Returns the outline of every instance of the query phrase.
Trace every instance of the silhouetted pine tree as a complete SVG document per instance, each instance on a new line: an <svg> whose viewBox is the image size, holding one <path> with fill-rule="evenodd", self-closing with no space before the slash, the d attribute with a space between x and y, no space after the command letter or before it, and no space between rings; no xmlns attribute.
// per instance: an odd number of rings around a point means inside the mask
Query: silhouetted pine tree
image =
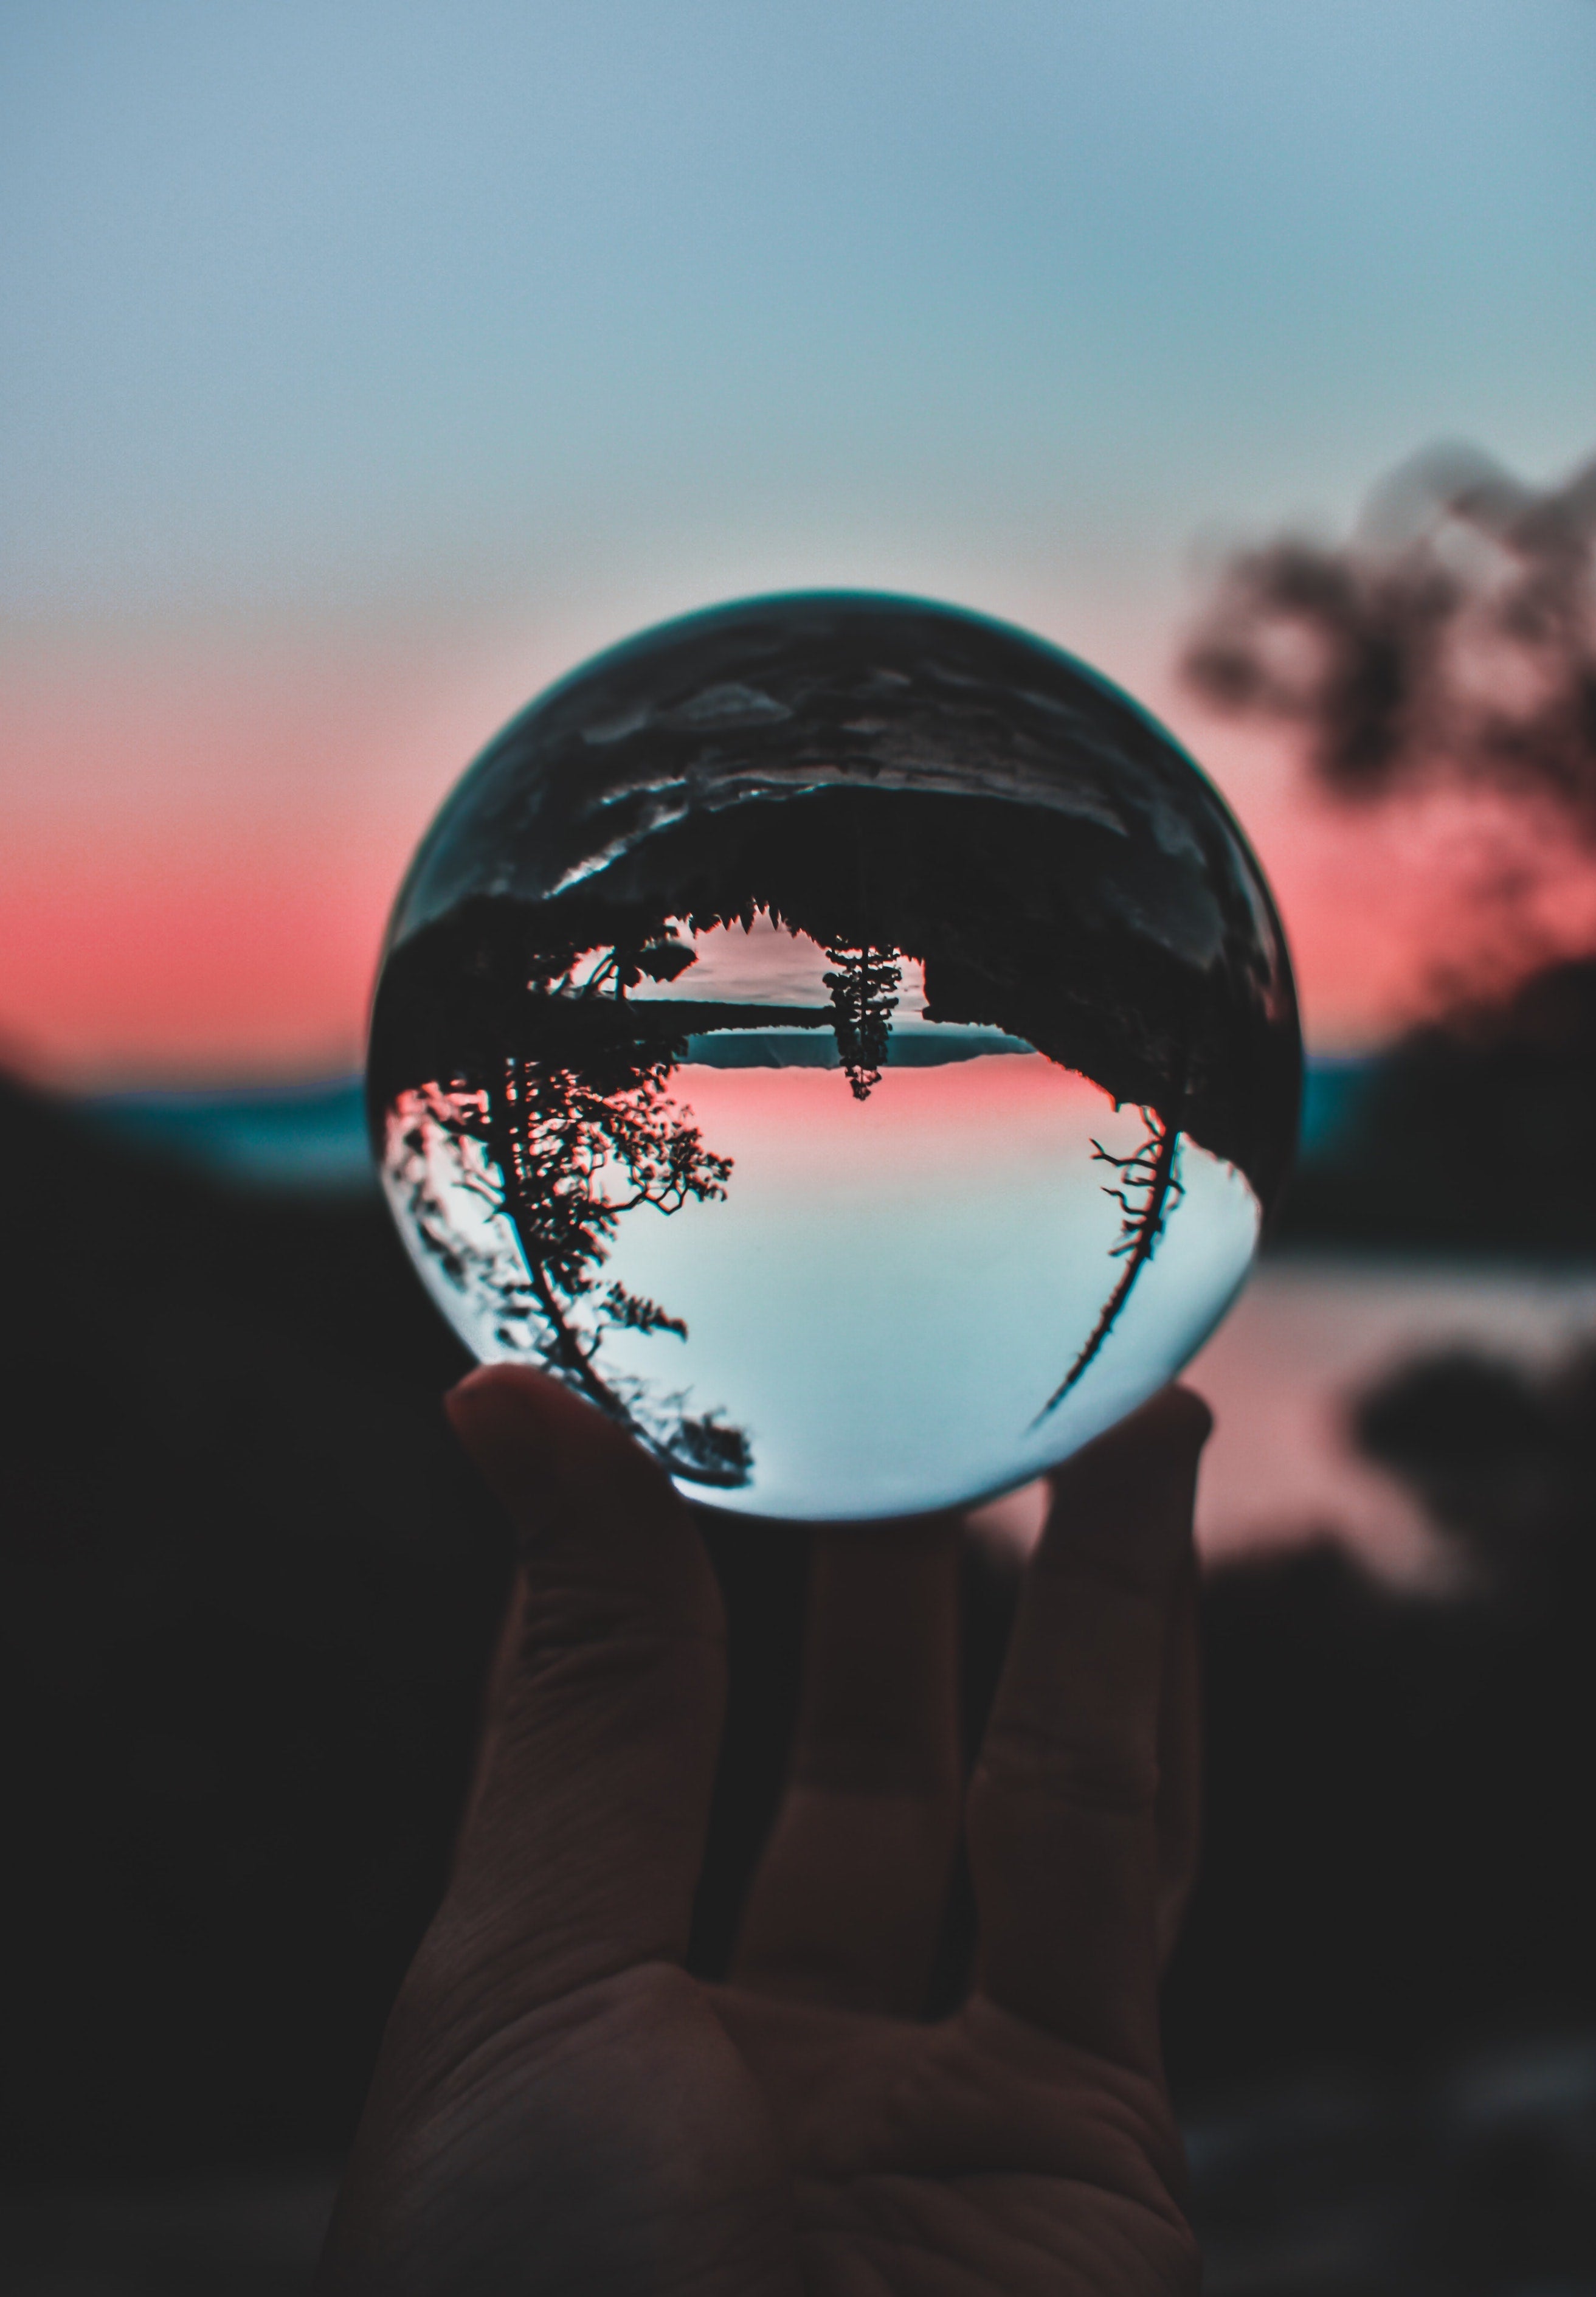
<svg viewBox="0 0 1596 2297"><path fill-rule="evenodd" d="M1089 1338L1066 1374L1037 1416L1035 1425L1047 1417L1080 1380L1109 1337L1164 1227L1169 1212L1185 1191L1175 1170L1181 1132L1177 1123L1148 1107L1141 1111L1148 1137L1137 1149L1121 1157L1093 1140L1093 1158L1115 1169L1121 1184L1107 1186L1106 1192L1120 1205L1123 1216L1119 1239L1112 1248L1111 1257L1124 1261L1124 1268Z"/></svg>
<svg viewBox="0 0 1596 2297"><path fill-rule="evenodd" d="M891 1017L898 1003L897 991L901 981L901 952L895 948L827 946L826 955L836 969L822 976L830 994L838 1050L854 1099L863 1101L879 1081L890 1043Z"/></svg>

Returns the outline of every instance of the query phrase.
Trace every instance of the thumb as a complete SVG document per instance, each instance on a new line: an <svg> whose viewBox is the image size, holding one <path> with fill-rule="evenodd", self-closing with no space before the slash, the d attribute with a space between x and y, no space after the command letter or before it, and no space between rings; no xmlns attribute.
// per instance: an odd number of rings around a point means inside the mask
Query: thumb
<svg viewBox="0 0 1596 2297"><path fill-rule="evenodd" d="M521 1568L493 1689L483 1760L448 1894L429 1947L446 1960L451 1989L477 1972L491 1979L495 2022L646 1961L683 1958L703 1848L724 1698L723 1623L718 1587L688 1511L663 1473L617 1428L545 1374L504 1364L474 1371L450 1394L447 1407L457 1434L514 1526Z"/></svg>

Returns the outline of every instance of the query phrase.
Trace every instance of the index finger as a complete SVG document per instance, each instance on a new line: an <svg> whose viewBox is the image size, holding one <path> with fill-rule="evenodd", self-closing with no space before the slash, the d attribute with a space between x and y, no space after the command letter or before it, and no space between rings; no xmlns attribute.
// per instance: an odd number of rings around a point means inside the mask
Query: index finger
<svg viewBox="0 0 1596 2297"><path fill-rule="evenodd" d="M498 1973L492 2010L501 2021L619 1970L685 1955L718 1749L723 1692L723 1620L712 1568L687 1509L659 1469L619 1428L555 1381L527 1366L499 1364L473 1372L448 1399L451 1421L517 1530L521 1565L487 1706L483 1752L448 1894L417 1965L453 1984L472 1967Z"/></svg>
<svg viewBox="0 0 1596 2297"><path fill-rule="evenodd" d="M1055 1472L1050 1515L1025 1580L1008 1658L972 1787L967 1826L981 1929L981 1989L1006 2009L1085 2049L1150 2071L1157 2069L1160 1867L1157 1820L1160 1710L1167 1637L1188 1555L1197 1460L1211 1423L1206 1407L1187 1391L1170 1388Z"/></svg>

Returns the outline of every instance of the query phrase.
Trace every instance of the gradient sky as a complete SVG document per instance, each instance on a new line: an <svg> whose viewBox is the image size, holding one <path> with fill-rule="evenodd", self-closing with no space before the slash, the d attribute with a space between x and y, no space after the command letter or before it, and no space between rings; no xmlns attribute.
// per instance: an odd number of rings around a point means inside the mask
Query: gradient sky
<svg viewBox="0 0 1596 2297"><path fill-rule="evenodd" d="M0 633L6 656L0 1037L38 1073L76 1079L314 1070L355 1061L382 916L412 843L466 758L533 689L596 646L669 613L763 588L850 581L938 595L1016 619L1087 655L1172 718L1234 799L1280 890L1318 1041L1358 1042L1390 1023L1444 926L1441 877L1399 824L1365 842L1304 804L1277 753L1210 724L1172 692L1169 667L1205 550L1296 517L1341 526L1379 473L1436 436L1472 438L1537 480L1565 471L1596 434L1596 4L1579 0L596 0L557 7L483 0L12 0L0 31L0 297L8 418L0 480Z"/></svg>

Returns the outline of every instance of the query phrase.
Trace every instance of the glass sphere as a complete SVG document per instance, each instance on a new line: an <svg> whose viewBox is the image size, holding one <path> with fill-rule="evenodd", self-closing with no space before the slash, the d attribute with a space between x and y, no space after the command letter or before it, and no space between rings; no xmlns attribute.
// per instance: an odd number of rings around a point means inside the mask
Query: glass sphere
<svg viewBox="0 0 1596 2297"><path fill-rule="evenodd" d="M1083 664L1018 630L949 608L880 596L815 594L744 602L655 628L574 672L514 719L464 777L427 835L396 902L374 1007L368 1075L369 1124L388 1200L426 1288L478 1357L540 1364L630 1429L693 1497L758 1516L853 1519L948 1508L1028 1480L1139 1404L1189 1359L1238 1291L1295 1147L1301 1053L1288 957L1261 871L1213 787L1156 722Z"/></svg>

